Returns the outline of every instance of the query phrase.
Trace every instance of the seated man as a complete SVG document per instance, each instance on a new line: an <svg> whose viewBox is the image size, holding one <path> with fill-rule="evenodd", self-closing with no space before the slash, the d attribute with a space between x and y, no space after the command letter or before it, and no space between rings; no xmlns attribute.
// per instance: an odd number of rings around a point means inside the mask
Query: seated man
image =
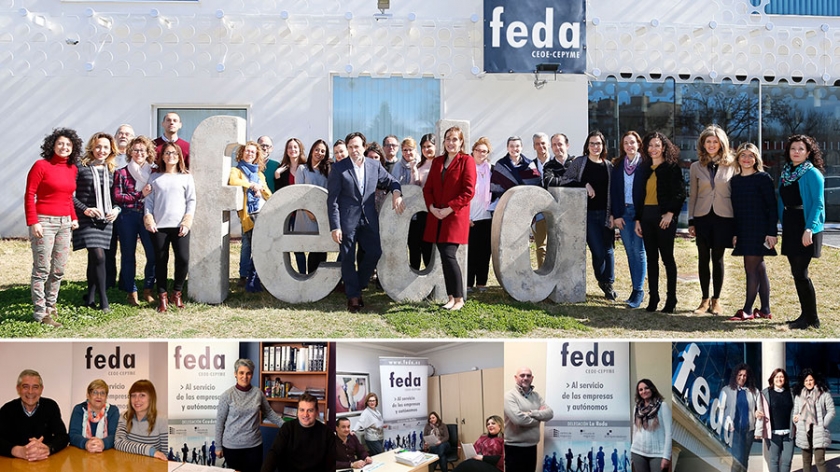
<svg viewBox="0 0 840 472"><path fill-rule="evenodd" d="M347 468L360 469L373 461L355 434L350 434L351 428L351 422L347 417L338 418L336 429L336 434L339 440L336 443L336 469L349 469Z"/></svg>
<svg viewBox="0 0 840 472"><path fill-rule="evenodd" d="M284 424L280 429L263 463L262 472L324 472L333 469L335 461L335 435L328 432L326 426L317 420L318 414L318 403L316 398L306 392L300 398L298 403L297 418Z"/></svg>
<svg viewBox="0 0 840 472"><path fill-rule="evenodd" d="M47 459L51 455L64 449L69 444L69 437L57 403L50 399L41 397L43 390L43 380L37 371L26 369L19 375L16 388L20 398L11 401L0 407L0 455L35 461Z"/></svg>

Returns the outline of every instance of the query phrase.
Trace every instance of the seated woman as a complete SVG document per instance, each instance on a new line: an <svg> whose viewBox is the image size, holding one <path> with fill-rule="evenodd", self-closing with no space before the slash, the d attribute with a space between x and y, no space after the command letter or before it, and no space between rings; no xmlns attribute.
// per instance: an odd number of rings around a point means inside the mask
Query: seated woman
<svg viewBox="0 0 840 472"><path fill-rule="evenodd" d="M436 466L440 466L441 471L446 472L448 469L447 464L448 464L446 456L450 448L449 441L449 434L447 425L442 421L437 413L433 411L429 415L428 423L423 430L424 438L428 438L433 434L437 439L436 443L428 446L428 450L438 456L440 462L429 465L429 472L433 472Z"/></svg>
<svg viewBox="0 0 840 472"><path fill-rule="evenodd" d="M108 386L102 379L96 379L90 383L87 389L87 400L75 406L71 415L69 430L70 443L74 446L92 453L98 453L114 447L115 438L119 417L119 409L114 405L109 405L107 401L109 390Z"/></svg>
<svg viewBox="0 0 840 472"><path fill-rule="evenodd" d="M487 418L486 423L487 434L480 436L473 445L477 455L464 461L455 468L453 472L492 472L504 470L504 422L501 417L494 415Z"/></svg>
<svg viewBox="0 0 840 472"><path fill-rule="evenodd" d="M165 461L167 460L166 452L168 448L168 434L167 421L162 415L158 415L156 404L156 392L153 384L148 380L138 380L129 388L129 400L126 411L120 418L115 440L115 448L120 451L152 457Z"/></svg>

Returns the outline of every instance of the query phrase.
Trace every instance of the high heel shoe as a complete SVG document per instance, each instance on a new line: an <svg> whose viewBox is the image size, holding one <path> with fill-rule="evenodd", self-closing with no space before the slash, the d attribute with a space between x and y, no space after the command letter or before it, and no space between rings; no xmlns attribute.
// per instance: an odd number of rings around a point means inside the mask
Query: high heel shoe
<svg viewBox="0 0 840 472"><path fill-rule="evenodd" d="M180 291L174 291L172 300L172 304L178 308L183 310L184 306L182 299L182 292Z"/></svg>
<svg viewBox="0 0 840 472"><path fill-rule="evenodd" d="M159 303L157 308L157 312L162 313L166 312L168 308L168 296L167 292L163 292L159 293Z"/></svg>
<svg viewBox="0 0 840 472"><path fill-rule="evenodd" d="M666 300L666 302L661 311L663 313L674 313L677 303L677 298L674 296L668 296Z"/></svg>
<svg viewBox="0 0 840 472"><path fill-rule="evenodd" d="M694 311L695 314L704 314L709 310L710 306L710 300L707 298L703 298L699 306Z"/></svg>
<svg viewBox="0 0 840 472"><path fill-rule="evenodd" d="M644 309L648 312L654 312L657 310L658 304L660 300L658 294L655 294L651 293L649 297L649 303L647 307Z"/></svg>

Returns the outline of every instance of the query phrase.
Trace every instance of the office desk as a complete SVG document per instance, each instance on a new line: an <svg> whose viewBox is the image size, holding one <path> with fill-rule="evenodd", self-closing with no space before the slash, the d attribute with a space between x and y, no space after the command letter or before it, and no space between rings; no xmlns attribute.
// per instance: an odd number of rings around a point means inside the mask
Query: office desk
<svg viewBox="0 0 840 472"><path fill-rule="evenodd" d="M51 456L44 461L30 462L22 459L14 458L0 457L0 471L7 472L15 471L30 472L111 472L115 471L126 472L166 472L168 468L166 462L151 457L121 452L113 449L94 454L72 446L69 446L62 451Z"/></svg>
<svg viewBox="0 0 840 472"><path fill-rule="evenodd" d="M417 466L413 467L396 462L395 455L396 450L392 450L373 456L372 455L373 463L382 463L382 465L372 470L372 472L416 472L427 471L428 465L437 462L438 458L435 454L433 457Z"/></svg>

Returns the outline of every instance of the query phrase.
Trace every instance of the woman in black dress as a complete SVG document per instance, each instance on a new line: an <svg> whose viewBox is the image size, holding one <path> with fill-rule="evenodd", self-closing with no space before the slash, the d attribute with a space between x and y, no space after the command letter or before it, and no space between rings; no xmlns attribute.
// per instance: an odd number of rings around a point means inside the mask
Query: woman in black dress
<svg viewBox="0 0 840 472"><path fill-rule="evenodd" d="M735 234L733 255L744 257L747 287L746 297L743 309L739 310L729 321L741 321L756 318L772 318L769 301L770 287L764 260L765 255L776 256L777 228L778 213L773 182L771 176L763 170L763 163L758 148L750 143L743 143L736 152L739 173L730 179L731 197L735 221ZM753 310L753 304L758 294L762 308Z"/></svg>
<svg viewBox="0 0 840 472"><path fill-rule="evenodd" d="M822 153L817 143L812 137L804 135L794 135L788 138L785 150L785 162L780 179L779 194L781 208L782 238L784 242L781 253L788 258L801 308L801 316L788 324L791 329L819 328L820 324L814 287L808 274L808 268L812 258L821 257L822 233L826 215L825 211L823 165Z"/></svg>
<svg viewBox="0 0 840 472"><path fill-rule="evenodd" d="M87 143L86 152L78 169L76 194L73 199L80 226L72 233L73 250L87 249L88 254L87 277L87 291L83 299L83 305L94 308L96 294L100 296L100 308L106 312L110 311L106 290L106 275L105 252L110 247L114 222L121 209L112 203L112 188L116 157L116 145L112 136L106 133L100 132L93 135Z"/></svg>

